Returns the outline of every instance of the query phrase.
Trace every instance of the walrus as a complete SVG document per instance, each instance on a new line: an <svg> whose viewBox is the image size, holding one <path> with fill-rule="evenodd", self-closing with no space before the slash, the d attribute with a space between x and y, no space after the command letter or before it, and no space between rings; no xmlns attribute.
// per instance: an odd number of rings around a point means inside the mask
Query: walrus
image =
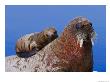
<svg viewBox="0 0 110 82"><path fill-rule="evenodd" d="M35 72L92 72L93 70L93 60L92 45L96 34L94 29L93 28L92 22L87 19L88 18L82 17L76 17L67 24L64 29L60 36L54 40L44 47L34 55L28 58L23 58L16 56L7 57L6 60L6 71L18 71L22 72L26 71ZM20 42L20 46L22 46L21 43L22 39ZM33 42L32 45L36 43L34 42ZM31 37L30 40L28 41L31 41ZM25 49L24 46L23 48ZM33 48L28 48L31 49ZM51 34L50 32L49 34Z"/></svg>
<svg viewBox="0 0 110 82"><path fill-rule="evenodd" d="M58 35L56 29L54 27L50 27L46 29L41 32L37 32L29 34L24 35L24 36L17 40L15 50L16 48L16 52L17 56L24 58L27 58L33 55L44 47L49 43L58 37Z"/></svg>
<svg viewBox="0 0 110 82"><path fill-rule="evenodd" d="M58 38L56 39L50 44L37 54L43 54L42 57L43 57L41 61L39 62L40 64L36 70L37 71L44 71L53 72L51 71L58 72L92 72L93 70L93 59L92 44L94 40L96 34L94 30L91 22L85 17L76 17L76 18L69 22L69 23L64 29L64 30Z"/></svg>

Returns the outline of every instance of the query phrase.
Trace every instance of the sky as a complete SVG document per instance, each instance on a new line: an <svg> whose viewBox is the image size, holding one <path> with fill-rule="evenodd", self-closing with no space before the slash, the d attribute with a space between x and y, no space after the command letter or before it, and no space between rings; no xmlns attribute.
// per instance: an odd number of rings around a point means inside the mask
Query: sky
<svg viewBox="0 0 110 82"><path fill-rule="evenodd" d="M5 8L5 52L6 56L15 55L15 44L17 40L17 39L26 34L34 32L40 32L44 29L48 27L53 26L57 29L59 35L63 30L66 25L72 20L76 17L79 16L83 16L88 18L92 23L95 30L97 34L94 46L93 47L94 68L95 71L104 72L106 71L106 6L104 5L67 5L53 5L55 6L49 5L24 5L26 6L20 5L6 5Z"/></svg>

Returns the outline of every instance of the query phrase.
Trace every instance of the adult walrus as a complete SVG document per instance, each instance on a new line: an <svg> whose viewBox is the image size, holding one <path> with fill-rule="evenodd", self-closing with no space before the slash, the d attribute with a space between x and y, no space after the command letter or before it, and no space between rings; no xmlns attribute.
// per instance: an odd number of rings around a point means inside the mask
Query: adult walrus
<svg viewBox="0 0 110 82"><path fill-rule="evenodd" d="M42 62L38 69L36 70L39 71L43 70L46 71L66 71L70 72L68 71L75 72L89 72L93 71L93 60L92 45L95 35L94 28L93 30L92 24L87 18L83 17L77 17L68 24L59 38L58 38L50 44L49 45L49 46L44 49L45 55L44 54L42 61L40 62Z"/></svg>

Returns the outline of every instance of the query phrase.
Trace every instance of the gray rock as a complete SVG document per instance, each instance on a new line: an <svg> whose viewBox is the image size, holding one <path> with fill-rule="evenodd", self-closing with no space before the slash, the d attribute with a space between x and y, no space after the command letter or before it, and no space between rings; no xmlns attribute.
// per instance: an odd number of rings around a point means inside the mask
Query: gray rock
<svg viewBox="0 0 110 82"><path fill-rule="evenodd" d="M5 71L8 72L40 72L53 71L57 71L58 69L58 67L53 67L53 69L51 65L48 66L48 62L46 60L49 54L46 53L50 53L48 52L52 50L51 49L49 46L53 44L51 43L48 45L43 49L36 54L28 58L23 58L16 56L18 55L13 56L9 56L5 58ZM54 55L54 58L51 62L55 63L58 62L57 56L56 58Z"/></svg>

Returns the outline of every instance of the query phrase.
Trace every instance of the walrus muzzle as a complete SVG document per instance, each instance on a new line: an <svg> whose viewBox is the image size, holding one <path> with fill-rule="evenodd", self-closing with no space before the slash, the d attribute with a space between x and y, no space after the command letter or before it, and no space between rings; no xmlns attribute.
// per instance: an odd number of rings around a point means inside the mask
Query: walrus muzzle
<svg viewBox="0 0 110 82"><path fill-rule="evenodd" d="M92 26L92 23L88 20L81 17L82 18L77 19L77 24L75 25L77 30L76 34L75 34L77 38L77 42L80 43L80 47L82 47L84 42L86 42L91 41L92 45L94 45L94 41L96 36L96 32L94 30ZM80 21L78 21L79 19ZM83 21L81 21L81 20L82 20Z"/></svg>

